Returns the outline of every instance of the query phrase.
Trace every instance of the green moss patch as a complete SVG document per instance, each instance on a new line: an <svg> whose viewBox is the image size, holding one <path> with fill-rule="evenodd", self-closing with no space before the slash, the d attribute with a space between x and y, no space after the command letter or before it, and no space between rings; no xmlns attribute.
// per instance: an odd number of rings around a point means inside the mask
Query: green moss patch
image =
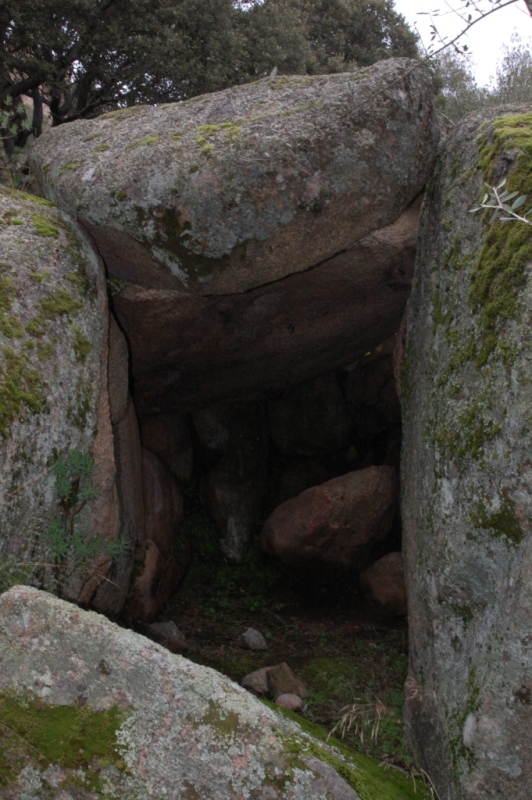
<svg viewBox="0 0 532 800"><path fill-rule="evenodd" d="M80 430L85 430L88 417L93 409L93 390L91 382L83 375L78 378L75 389L75 398L73 403L67 410L67 418L70 423L74 425Z"/></svg>
<svg viewBox="0 0 532 800"><path fill-rule="evenodd" d="M80 168L84 165L84 161L80 160L76 160L78 161L67 162L61 166L59 171L59 175L61 175L65 172L70 171L74 171Z"/></svg>
<svg viewBox="0 0 532 800"><path fill-rule="evenodd" d="M352 750L333 737L329 737L325 729L302 718L296 714L267 701L263 701L270 707L293 721L306 733L313 737L314 741L296 735L291 737L280 732L280 737L283 741L292 761L292 768L300 767L304 756L314 756L335 769L341 776L359 795L362 800L429 800L431 796L430 787L411 778L401 771L387 766L369 756ZM322 743L326 743L330 747L324 747Z"/></svg>
<svg viewBox="0 0 532 800"><path fill-rule="evenodd" d="M526 266L532 259L532 227L517 221L503 223L498 221L490 226L484 245L472 269L469 302L472 309L479 313L485 336L476 361L480 367L499 346L501 326L508 320L515 318L519 302L519 295L526 282ZM492 183L501 159L505 154L514 158L515 162L508 175L505 189L529 195L532 184L532 114L499 117L493 121L491 136L481 135L477 141L479 149L479 165L488 184ZM532 208L532 195L520 211L524 215Z"/></svg>
<svg viewBox="0 0 532 800"><path fill-rule="evenodd" d="M12 422L19 416L23 406L33 413L39 413L47 407L46 392L47 384L39 373L27 365L25 358L8 347L1 347L2 363L0 363L0 436L7 438L10 432Z"/></svg>
<svg viewBox="0 0 532 800"><path fill-rule="evenodd" d="M7 312L11 308L12 302L16 294L16 287L14 279L8 274L12 269L6 264L0 264L0 314Z"/></svg>
<svg viewBox="0 0 532 800"><path fill-rule="evenodd" d="M516 513L515 503L507 492L503 492L499 508L498 510L494 512L486 508L486 506L479 503L476 508L471 517L474 526L498 537L504 537L512 543L516 545L521 542L525 534Z"/></svg>
<svg viewBox="0 0 532 800"><path fill-rule="evenodd" d="M108 120L114 123L119 123L125 120L129 119L146 110L147 106L143 105L133 106L105 113L98 118L100 120Z"/></svg>
<svg viewBox="0 0 532 800"><path fill-rule="evenodd" d="M133 146L144 146L153 144L159 141L160 137L158 136L148 136L134 143Z"/></svg>
<svg viewBox="0 0 532 800"><path fill-rule="evenodd" d="M436 429L434 436L435 441L445 458L450 458L460 462L466 457L478 459L482 456L485 446L491 442L500 432L500 424L493 419L487 418L486 412L491 406L490 399L486 397L480 397L461 412L455 416L451 424L449 423Z"/></svg>
<svg viewBox="0 0 532 800"><path fill-rule="evenodd" d="M36 231L40 236L54 238L58 238L59 234L59 230L57 226L53 224L43 215L36 214L32 214L32 220Z"/></svg>
<svg viewBox="0 0 532 800"><path fill-rule="evenodd" d="M55 207L56 204L46 199L24 191L12 189L8 187L0 187L0 196L11 197L18 200L25 200L43 206Z"/></svg>
<svg viewBox="0 0 532 800"><path fill-rule="evenodd" d="M6 314L0 316L0 332L7 338L16 338L21 336L24 334L25 330L19 319L12 315Z"/></svg>
<svg viewBox="0 0 532 800"><path fill-rule="evenodd" d="M225 710L222 705L218 704L214 701L210 699L208 710L202 718L199 724L207 725L216 733L223 738L234 739L238 734L241 727L240 718L236 712Z"/></svg>
<svg viewBox="0 0 532 800"><path fill-rule="evenodd" d="M85 362L90 351L91 345L90 341L85 336L79 328L76 325L73 329L74 335L74 339L73 348L77 358L80 363L85 363Z"/></svg>
<svg viewBox="0 0 532 800"><path fill-rule="evenodd" d="M517 221L508 223L495 222L491 227L486 237L484 246L472 271L469 298L470 307L479 313L485 336L477 361L479 366L485 363L498 344L499 338L499 328L502 323L515 317L519 301L519 295L527 280L526 269L527 264L532 261L532 227Z"/></svg>
<svg viewBox="0 0 532 800"><path fill-rule="evenodd" d="M83 306L81 302L75 298L66 289L59 287L48 296L39 302L39 310L35 316L26 327L28 333L39 336L45 333L50 322L61 316L69 318L79 313L83 310Z"/></svg>
<svg viewBox="0 0 532 800"><path fill-rule="evenodd" d="M6 787L15 781L23 766L30 764L42 772L53 764L67 770L82 771L84 786L95 791L102 791L103 785L99 773L102 768L113 766L123 772L126 767L116 743L116 734L125 717L124 711L116 707L102 711L94 711L85 706L48 706L30 694L19 696L3 692L0 696L0 786ZM67 774L64 779L66 784L72 777Z"/></svg>

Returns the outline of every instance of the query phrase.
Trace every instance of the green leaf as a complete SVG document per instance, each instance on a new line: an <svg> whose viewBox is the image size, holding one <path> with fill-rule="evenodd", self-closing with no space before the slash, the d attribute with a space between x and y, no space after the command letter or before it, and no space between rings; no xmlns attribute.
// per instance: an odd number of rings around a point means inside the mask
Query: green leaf
<svg viewBox="0 0 532 800"><path fill-rule="evenodd" d="M516 199L512 204L512 209L515 210L520 207L525 203L527 199L527 195L522 195Z"/></svg>

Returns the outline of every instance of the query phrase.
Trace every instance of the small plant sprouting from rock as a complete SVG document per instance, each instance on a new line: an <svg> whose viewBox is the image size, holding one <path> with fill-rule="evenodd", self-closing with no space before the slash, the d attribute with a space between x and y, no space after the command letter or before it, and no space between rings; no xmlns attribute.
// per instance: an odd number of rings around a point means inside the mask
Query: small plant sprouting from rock
<svg viewBox="0 0 532 800"><path fill-rule="evenodd" d="M91 454L76 450L71 450L66 457L57 459L52 468L55 478L55 491L61 512L59 516L53 519L45 532L45 537L51 558L55 590L59 597L63 595L66 581L75 573L87 568L97 558L118 558L128 550L129 544L123 539L107 541L100 535L86 537L80 529L80 514L87 504L96 499L97 494L92 479L94 464Z"/></svg>
<svg viewBox="0 0 532 800"><path fill-rule="evenodd" d="M523 216L516 213L517 209L521 208L527 200L528 195L519 195L519 192L515 191L510 192L503 189L506 182L506 178L498 186L494 187L487 183L484 184L488 190L484 195L482 200L479 206L470 210L470 213L475 213L481 210L492 210L492 214L489 221L490 225L498 219L501 222L516 221L520 221L528 225L532 225L532 220L527 218L532 212L532 208Z"/></svg>

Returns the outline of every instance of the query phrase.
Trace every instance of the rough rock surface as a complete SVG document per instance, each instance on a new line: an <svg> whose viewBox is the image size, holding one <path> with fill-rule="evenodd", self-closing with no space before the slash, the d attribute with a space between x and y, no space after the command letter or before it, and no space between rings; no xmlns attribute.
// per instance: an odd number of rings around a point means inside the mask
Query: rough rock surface
<svg viewBox="0 0 532 800"><path fill-rule="evenodd" d="M267 520L261 532L260 541L264 551L278 557L285 563L295 565L322 566L338 570L350 570L362 564L367 557L370 546L381 540L389 531L392 524L396 500L396 487L395 470L388 466L377 466L352 472L305 491L277 507Z"/></svg>
<svg viewBox="0 0 532 800"><path fill-rule="evenodd" d="M141 438L143 446L160 456L177 481L186 481L191 478L193 466L193 449L191 432L187 418L181 415L174 414L149 417L139 420Z"/></svg>
<svg viewBox="0 0 532 800"><path fill-rule="evenodd" d="M183 502L178 488L170 472L159 457L147 449L142 450L142 483L144 514L144 539L139 545L135 554L136 567L138 574L133 583L127 605L127 613L133 619L151 622L164 607L182 579L189 564L190 556L189 542L183 533L181 527L183 516Z"/></svg>
<svg viewBox="0 0 532 800"><path fill-rule="evenodd" d="M249 628L241 634L238 639L238 644L242 647L254 651L258 651L267 650L267 644L263 635L258 630L251 628Z"/></svg>
<svg viewBox="0 0 532 800"><path fill-rule="evenodd" d="M401 552L393 552L387 554L379 559L362 572L360 577L362 586L369 597L376 601L388 611L398 616L404 616L407 612L407 593L404 576L403 559Z"/></svg>
<svg viewBox="0 0 532 800"><path fill-rule="evenodd" d="M433 88L429 72L405 59L381 61L369 68L346 74L284 77L244 85L177 104L135 107L63 126L36 141L31 159L46 194L88 226L112 276L149 288L191 290L210 295L243 292L313 266L354 245L359 239L394 222L422 189L430 174L438 135L432 103Z"/></svg>
<svg viewBox="0 0 532 800"><path fill-rule="evenodd" d="M3 727L1 733L4 757L2 797L8 800L72 797L67 787L76 785L76 796L84 800L97 795L103 797L126 797L130 800L164 797L173 800L188 797L207 797L211 800L232 800L238 798L310 800L330 797L336 800L360 800L356 790L345 781L368 780L347 758L302 732L295 724L279 716L239 686L210 669L193 664L138 635L122 629L92 612L87 612L32 588L18 586L0 596L0 718L18 703L25 714L38 707L41 720L45 714L71 715L77 736L73 743L67 727L52 762ZM79 739L84 739L106 719L105 737L80 756ZM46 752L55 745L47 740ZM38 725L29 735L39 735ZM334 766L342 770L341 778Z"/></svg>
<svg viewBox="0 0 532 800"><path fill-rule="evenodd" d="M402 399L405 416L402 482L411 650L410 698L406 705L411 741L443 800L529 800L532 786L532 639L530 631L532 600L532 506L531 427L532 228L519 222L489 224L482 215L468 213L484 194L483 180L494 186L507 177L506 189L530 194L532 142L532 115L515 111L467 118L449 138L431 185L423 215L416 281L408 312L408 335L403 371ZM530 197L520 212L530 209Z"/></svg>
<svg viewBox="0 0 532 800"><path fill-rule="evenodd" d="M372 233L348 249L305 271L240 294L209 297L195 294L128 286L114 295L114 310L130 341L136 403L142 414L191 410L197 407L284 391L289 387L350 363L394 334L400 323L411 287L419 209L416 203L390 225ZM269 245L277 253L277 241L273 237Z"/></svg>
<svg viewBox="0 0 532 800"><path fill-rule="evenodd" d="M146 633L147 636L173 652L178 652L187 648L186 640L184 635L177 626L174 621L153 623L147 626Z"/></svg>
<svg viewBox="0 0 532 800"><path fill-rule="evenodd" d="M120 455L115 452L112 426L124 414L127 403L127 383L120 390L108 377L108 349L116 376L120 371L122 338L118 330L109 331L107 297L101 264L79 227L46 200L4 188L0 192L0 558L4 567L10 561L32 565L49 563L45 534L53 518L61 518L62 508L51 469L52 463L76 450L92 456L95 465L92 480L96 496L76 514L75 530L84 537L97 533L107 541L123 538L131 543L141 537L138 519L129 526L123 501L127 493L121 471ZM124 602L132 566L133 553L125 553L113 563L108 557L96 558L97 576L89 581L87 571L72 573L72 562L60 570L61 590L69 597L78 598L110 613L119 613ZM49 586L53 577L47 568L36 567L33 574Z"/></svg>
<svg viewBox="0 0 532 800"><path fill-rule="evenodd" d="M303 707L303 699L299 695L287 692L280 695L276 697L275 702L278 705L286 708L291 711L300 711Z"/></svg>
<svg viewBox="0 0 532 800"><path fill-rule="evenodd" d="M276 700L280 695L287 694L293 694L298 696L303 699L308 696L308 689L304 682L299 678L296 675L287 663L283 662L269 669L267 675L268 689L270 694Z"/></svg>
<svg viewBox="0 0 532 800"><path fill-rule="evenodd" d="M266 666L252 672L247 675L242 679L241 684L243 687L259 695L266 695L268 692L268 686L267 673L273 667Z"/></svg>

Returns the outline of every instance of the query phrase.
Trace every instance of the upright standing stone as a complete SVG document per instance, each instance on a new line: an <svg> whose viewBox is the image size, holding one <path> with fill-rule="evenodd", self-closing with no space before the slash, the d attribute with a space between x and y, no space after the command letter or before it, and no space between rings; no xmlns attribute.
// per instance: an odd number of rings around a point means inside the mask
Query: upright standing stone
<svg viewBox="0 0 532 800"><path fill-rule="evenodd" d="M469 213L484 195L483 180L494 186L506 178L506 189L525 194L530 193L532 170L532 114L492 113L469 118L450 136L433 177L422 220L415 285L408 312L408 338L403 370L405 433L403 453L403 512L410 622L411 672L406 706L409 737L443 800L530 800L532 783L532 536L532 380L532 227L522 222L491 222L488 215ZM519 212L527 212L532 206L530 196Z"/></svg>

